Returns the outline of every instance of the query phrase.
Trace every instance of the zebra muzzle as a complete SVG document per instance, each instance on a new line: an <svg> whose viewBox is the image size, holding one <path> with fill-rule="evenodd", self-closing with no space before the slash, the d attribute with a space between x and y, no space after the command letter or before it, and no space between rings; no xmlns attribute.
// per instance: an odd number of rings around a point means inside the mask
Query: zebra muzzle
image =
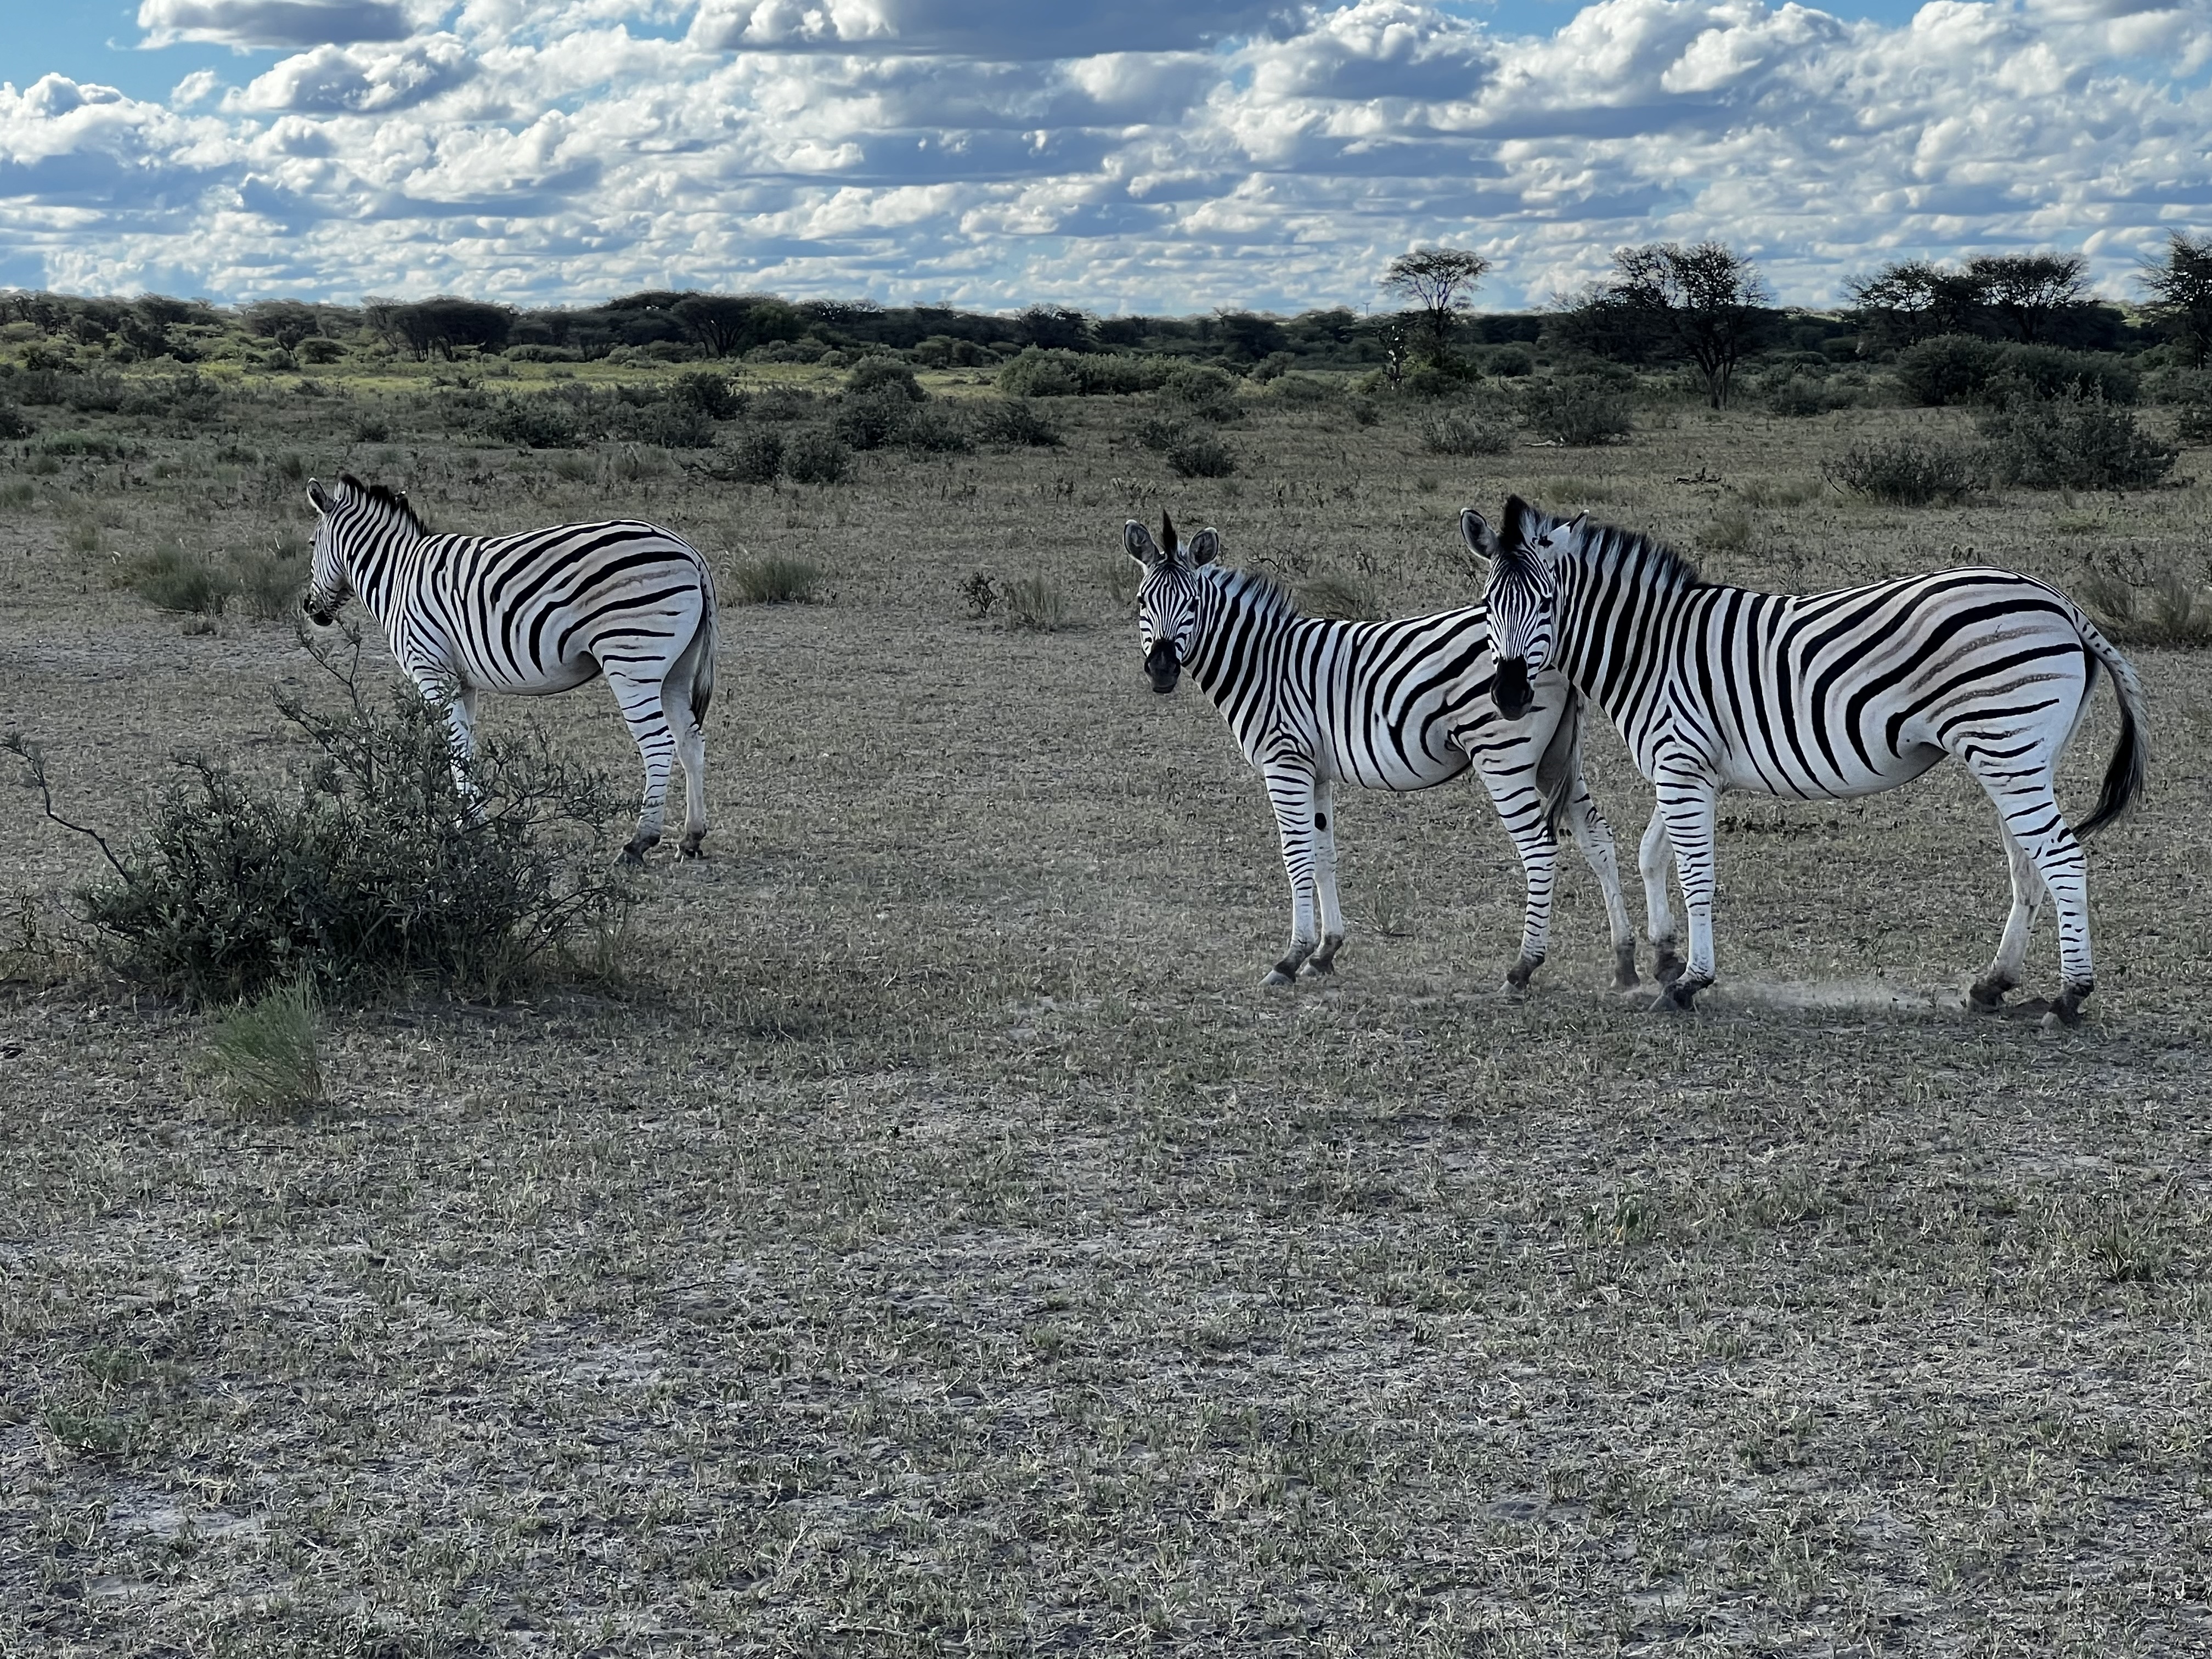
<svg viewBox="0 0 2212 1659"><path fill-rule="evenodd" d="M1146 654L1144 668L1156 693L1166 694L1174 690L1178 682L1181 665L1172 642L1164 640L1156 642Z"/></svg>
<svg viewBox="0 0 2212 1659"><path fill-rule="evenodd" d="M1534 701L1525 658L1498 661L1493 680L1493 696L1499 712L1506 720L1517 720L1527 714Z"/></svg>

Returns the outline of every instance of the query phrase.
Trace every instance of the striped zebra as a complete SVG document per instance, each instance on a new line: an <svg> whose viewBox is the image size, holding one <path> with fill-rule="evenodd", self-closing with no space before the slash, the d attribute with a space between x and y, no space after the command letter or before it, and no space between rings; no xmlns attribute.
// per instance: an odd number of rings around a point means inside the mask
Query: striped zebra
<svg viewBox="0 0 2212 1659"><path fill-rule="evenodd" d="M1612 836L1583 784L1579 750L1579 703L1558 675L1540 677L1532 706L1512 722L1500 717L1491 700L1492 664L1486 612L1479 606L1393 622L1353 623L1303 617L1283 590L1262 575L1217 564L1220 538L1209 527L1182 544L1165 513L1159 543L1135 520L1125 524L1125 549L1145 568L1139 599L1146 670L1155 692L1171 693L1185 667L1226 719L1247 759L1263 778L1277 820L1293 906L1291 944L1264 982L1288 985L1297 973L1330 974L1345 935L1337 890L1332 791L1336 781L1395 791L1425 789L1473 768L1488 790L1523 865L1528 897L1520 956L1507 974L1507 989L1520 993L1545 958L1552 905L1557 823L1563 817L1604 890L1621 990L1636 986L1634 933L1622 896Z"/></svg>
<svg viewBox="0 0 2212 1659"><path fill-rule="evenodd" d="M1509 716L1531 703L1531 676L1558 671L1611 716L1657 797L1640 859L1663 983L1675 945L1664 871L1670 843L1690 920L1689 961L1661 1000L1683 1009L1715 975L1711 921L1717 797L1725 788L1808 799L1853 798L1900 786L1954 755L1973 774L1996 808L2010 868L2013 902L1995 957L1970 990L1975 1006L1995 1010L2019 983L2033 919L2047 890L2058 914L2062 984L2045 1024L2075 1024L2094 986L2082 839L2121 816L2142 788L2147 765L2144 695L2134 670L2073 601L2044 582L1994 568L1964 568L1803 598L1704 583L1689 563L1651 538L1578 518L1564 523L1513 497L1497 532L1469 508L1461 522L1469 550L1491 561L1486 588L1499 659L1495 700ZM2061 816L2053 786L2057 759L2086 710L2101 670L2112 678L2121 729L2094 811L2075 830Z"/></svg>
<svg viewBox="0 0 2212 1659"><path fill-rule="evenodd" d="M348 598L357 593L384 628L392 654L424 696L447 709L458 762L471 756L478 693L550 696L605 676L644 760L645 793L635 832L623 853L635 863L660 839L672 759L680 757L688 785L683 856L696 856L707 831L702 724L712 696L717 633L714 582L702 556L671 532L634 520L564 525L501 537L430 535L404 495L346 475L331 489L311 479L307 494L319 515L305 612L317 625L328 625Z"/></svg>

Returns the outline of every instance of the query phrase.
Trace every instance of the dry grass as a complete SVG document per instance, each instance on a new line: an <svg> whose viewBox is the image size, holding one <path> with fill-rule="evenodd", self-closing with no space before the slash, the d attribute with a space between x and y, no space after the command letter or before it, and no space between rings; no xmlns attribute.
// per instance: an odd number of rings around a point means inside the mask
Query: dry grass
<svg viewBox="0 0 2212 1659"><path fill-rule="evenodd" d="M2203 1579L2212 1492L2204 939L2212 920L2212 660L2145 649L2157 761L2151 801L2092 854L2101 989L2078 1035L1967 1017L1957 993L1993 948L2005 879L1991 813L1953 771L1857 805L1732 804L1719 906L1723 981L1696 1017L1664 1020L1608 999L1601 912L1578 865L1564 876L1553 957L1524 1004L1492 994L1518 922L1519 876L1489 808L1462 785L1408 799L1338 793L1350 941L1333 985L1259 992L1285 920L1273 829L1257 784L1202 699L1148 690L1126 608L1097 577L1127 516L1221 526L1233 559L1374 556L1397 611L1464 603L1455 507L1589 495L1689 547L1717 514L1712 477L1802 478L1881 415L1703 416L1607 452L1601 484L1546 450L1469 462L1431 495L1405 477L1406 415L1367 428L1257 410L1231 481L1176 481L1104 399L1062 400L1063 452L856 457L842 483L746 497L746 532L835 573L836 605L732 609L711 726L709 858L653 866L621 985L489 1010L428 1000L325 1015L320 1060L334 1102L310 1119L241 1118L197 1069L204 1020L89 984L0 990L0 1651L255 1655L1170 1653L2163 1655L2212 1650ZM234 618L187 638L61 544L67 519L37 507L0 516L0 720L47 741L58 793L86 817L125 823L179 744L274 769L267 682L301 672L288 640ZM1897 512L1833 497L1765 507L1730 572L1806 589L1972 558L2068 576L2045 501ZM390 477L453 528L636 511L713 546L730 487L682 467L632 480L445 442L399 386L383 393ZM175 476L79 459L53 484L137 515L104 533L126 550L189 508L228 544L299 529L295 489L188 435L143 440ZM0 796L0 884L46 907L88 871L83 849ZM1049 635L967 622L957 578L994 563L1059 583L1070 625ZM635 762L600 694L487 706L492 731L533 716L627 785ZM342 399L245 401L253 447L336 471ZM2116 507L2146 551L2195 557L2212 494L2191 486ZM1589 744L1599 798L1630 845L1647 799L1602 729ZM2075 746L2066 798L2091 794L2113 726L2102 705ZM2031 975L2053 977L2047 921Z"/></svg>

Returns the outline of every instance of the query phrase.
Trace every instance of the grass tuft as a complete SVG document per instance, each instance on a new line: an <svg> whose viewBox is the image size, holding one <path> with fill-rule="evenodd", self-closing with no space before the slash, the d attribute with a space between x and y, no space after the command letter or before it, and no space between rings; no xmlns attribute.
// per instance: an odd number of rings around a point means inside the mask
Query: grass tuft
<svg viewBox="0 0 2212 1659"><path fill-rule="evenodd" d="M209 1036L208 1060L234 1105L252 1111L286 1111L320 1103L324 1087L320 1060L320 1007L311 981L302 977L222 1017Z"/></svg>
<svg viewBox="0 0 2212 1659"><path fill-rule="evenodd" d="M1064 592L1055 582L1045 575L1034 574L1010 580L1000 586L1000 592L1007 616L1016 627L1032 631L1049 633L1060 631L1068 624L1069 609Z"/></svg>
<svg viewBox="0 0 2212 1659"><path fill-rule="evenodd" d="M788 556L771 555L740 562L732 574L732 590L739 603L752 604L805 603L812 600L824 573L809 560Z"/></svg>

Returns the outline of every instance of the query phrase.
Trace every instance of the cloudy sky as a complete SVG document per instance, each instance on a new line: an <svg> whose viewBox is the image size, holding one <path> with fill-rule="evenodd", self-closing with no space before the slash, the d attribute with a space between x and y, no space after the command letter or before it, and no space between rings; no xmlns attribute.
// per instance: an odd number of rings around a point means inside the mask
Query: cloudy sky
<svg viewBox="0 0 2212 1659"><path fill-rule="evenodd" d="M1485 307L1532 305L1589 279L1624 242L1718 237L1753 255L1785 301L1832 302L1843 278L1898 257L2050 247L2087 252L2105 292L2126 296L2136 261L2174 229L2212 230L2212 0L1858 0L1828 11L1763 0L1378 0L1298 5L1153 0L0 0L0 285L246 298L456 292L536 303L586 301L644 286L699 286L1000 308L1047 300L1109 313L1370 304L1388 258L1418 243L1474 246L1495 260Z"/></svg>

